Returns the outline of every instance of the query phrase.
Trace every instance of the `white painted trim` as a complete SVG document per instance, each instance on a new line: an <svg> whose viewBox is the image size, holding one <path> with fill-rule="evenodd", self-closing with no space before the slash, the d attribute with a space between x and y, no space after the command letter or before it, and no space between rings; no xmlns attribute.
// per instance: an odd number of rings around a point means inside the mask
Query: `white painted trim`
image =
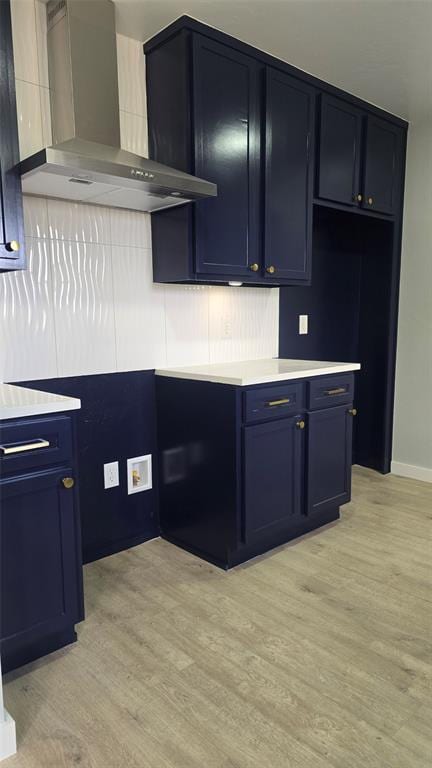
<svg viewBox="0 0 432 768"><path fill-rule="evenodd" d="M0 721L0 762L16 753L16 739L15 722L5 708L3 711Z"/></svg>
<svg viewBox="0 0 432 768"><path fill-rule="evenodd" d="M393 461L391 463L391 472L396 475L432 483L432 469L424 467Z"/></svg>

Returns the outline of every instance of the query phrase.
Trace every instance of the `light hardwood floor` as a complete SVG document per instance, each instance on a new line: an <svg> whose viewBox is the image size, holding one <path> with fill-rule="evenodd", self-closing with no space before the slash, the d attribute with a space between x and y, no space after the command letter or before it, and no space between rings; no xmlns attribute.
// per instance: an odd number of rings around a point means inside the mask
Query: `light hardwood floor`
<svg viewBox="0 0 432 768"><path fill-rule="evenodd" d="M79 643L8 676L5 690L6 704L17 722L19 754L5 762L5 768L228 768L427 768L432 766L432 601L431 578L432 530L432 485L354 468L353 503L344 507L342 521L226 574L160 539L85 567L86 621L79 627Z"/></svg>

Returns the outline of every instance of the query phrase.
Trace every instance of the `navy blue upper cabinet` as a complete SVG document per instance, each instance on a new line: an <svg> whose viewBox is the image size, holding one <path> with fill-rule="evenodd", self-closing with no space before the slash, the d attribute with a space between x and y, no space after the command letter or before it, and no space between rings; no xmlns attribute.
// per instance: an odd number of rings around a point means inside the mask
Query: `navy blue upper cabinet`
<svg viewBox="0 0 432 768"><path fill-rule="evenodd" d="M26 265L24 251L23 213L20 175L17 169L19 157L13 55L10 9L10 4L8 0L1 0L0 5L0 168L0 272L13 270L24 269Z"/></svg>
<svg viewBox="0 0 432 768"><path fill-rule="evenodd" d="M300 416L280 419L266 423L244 427L243 467L244 487L243 537L246 544L251 544L256 539L279 529L287 527L295 517L302 513L303 465L303 430L298 427Z"/></svg>
<svg viewBox="0 0 432 768"><path fill-rule="evenodd" d="M259 226L260 144L260 118L259 69L255 60L197 34L193 39L193 86L195 161L195 175L216 182L218 189L218 198L200 201L195 207L196 242L195 253L197 273L227 276L243 276L248 274L250 265L260 260Z"/></svg>
<svg viewBox="0 0 432 768"><path fill-rule="evenodd" d="M265 146L265 187L264 274L267 279L273 276L290 282L309 280L311 268L312 210L314 117L315 107L315 90L300 80L268 67L266 71Z"/></svg>
<svg viewBox="0 0 432 768"><path fill-rule="evenodd" d="M398 127L387 121L368 114L366 125L364 178L363 186L364 192L364 199L363 203L366 208L384 213L394 214L400 193L400 186L399 182L401 171L402 133Z"/></svg>
<svg viewBox="0 0 432 768"><path fill-rule="evenodd" d="M320 99L319 158L319 163L317 171L317 195L322 198L346 204L357 204L361 201L360 176L360 161L362 126L362 112L350 104L340 99L323 94Z"/></svg>
<svg viewBox="0 0 432 768"><path fill-rule="evenodd" d="M348 502L351 496L352 431L353 410L350 406L342 405L308 413L308 424L307 475L307 515L315 515Z"/></svg>
<svg viewBox="0 0 432 768"><path fill-rule="evenodd" d="M394 214L401 194L402 131L399 126L377 116L356 108L351 103L323 94L321 98L321 108L319 128L319 156L317 170L317 196L324 199L386 214Z"/></svg>

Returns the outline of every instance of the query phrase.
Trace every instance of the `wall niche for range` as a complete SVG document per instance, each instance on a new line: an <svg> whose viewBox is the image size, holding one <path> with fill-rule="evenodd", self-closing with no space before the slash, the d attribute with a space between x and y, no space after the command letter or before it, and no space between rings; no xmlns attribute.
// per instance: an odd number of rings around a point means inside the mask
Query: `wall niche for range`
<svg viewBox="0 0 432 768"><path fill-rule="evenodd" d="M354 431L354 462L384 472L390 472L392 434L394 371L399 271L399 251L394 235L395 223L391 220L348 212L314 205L312 268L313 279L311 287L284 287L280 294L280 357L311 359L358 361L362 367L357 377L355 392L355 405L358 411ZM298 335L298 314L309 314L309 335Z"/></svg>

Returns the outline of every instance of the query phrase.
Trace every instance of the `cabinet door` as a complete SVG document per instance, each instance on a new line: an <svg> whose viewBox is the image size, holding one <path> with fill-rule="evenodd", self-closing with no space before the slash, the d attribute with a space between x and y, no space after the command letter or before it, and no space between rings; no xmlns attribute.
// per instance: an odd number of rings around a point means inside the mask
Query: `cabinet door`
<svg viewBox="0 0 432 768"><path fill-rule="evenodd" d="M17 120L16 113L15 92L10 5L9 0L3 0L0 4L0 115L1 119L0 142L0 272L25 268L22 199L20 174L16 167L19 161Z"/></svg>
<svg viewBox="0 0 432 768"><path fill-rule="evenodd" d="M9 646L15 653L17 647L67 628L80 619L80 577L78 552L76 510L74 502L75 490L63 488L62 478L71 474L70 468L21 476L5 480L0 484L1 504L1 627L2 653L6 658Z"/></svg>
<svg viewBox="0 0 432 768"><path fill-rule="evenodd" d="M395 210L397 199L398 181L400 177L401 133L399 128L386 121L369 115L367 119L367 125L365 149L364 176L364 207L384 213L393 214Z"/></svg>
<svg viewBox="0 0 432 768"><path fill-rule="evenodd" d="M311 145L313 134L315 93L313 89L296 78L291 77L267 67L266 77L265 182L265 274L267 278L291 280L308 280L310 276L311 254L312 194L312 165L313 149Z"/></svg>
<svg viewBox="0 0 432 768"><path fill-rule="evenodd" d="M297 428L298 417L284 419L244 428L244 524L243 528L244 540L248 543L273 530L289 526L291 520L301 514L303 430Z"/></svg>
<svg viewBox="0 0 432 768"><path fill-rule="evenodd" d="M342 100L322 94L321 99L319 150L318 183L317 195L322 198L346 204L359 205L357 197L360 193L360 154L361 150L362 112Z"/></svg>
<svg viewBox="0 0 432 768"><path fill-rule="evenodd" d="M340 406L310 413L308 419L307 476L307 514L316 514L331 508L335 508L348 502L351 497L352 434L352 416L350 412L350 406Z"/></svg>
<svg viewBox="0 0 432 768"><path fill-rule="evenodd" d="M217 199L199 201L194 208L196 231L195 256L197 273L212 274L228 277L249 275L249 264L259 262L259 199L260 113L258 79L258 63L231 48L197 35L194 37L193 54L195 157L195 175L216 183L218 187Z"/></svg>

